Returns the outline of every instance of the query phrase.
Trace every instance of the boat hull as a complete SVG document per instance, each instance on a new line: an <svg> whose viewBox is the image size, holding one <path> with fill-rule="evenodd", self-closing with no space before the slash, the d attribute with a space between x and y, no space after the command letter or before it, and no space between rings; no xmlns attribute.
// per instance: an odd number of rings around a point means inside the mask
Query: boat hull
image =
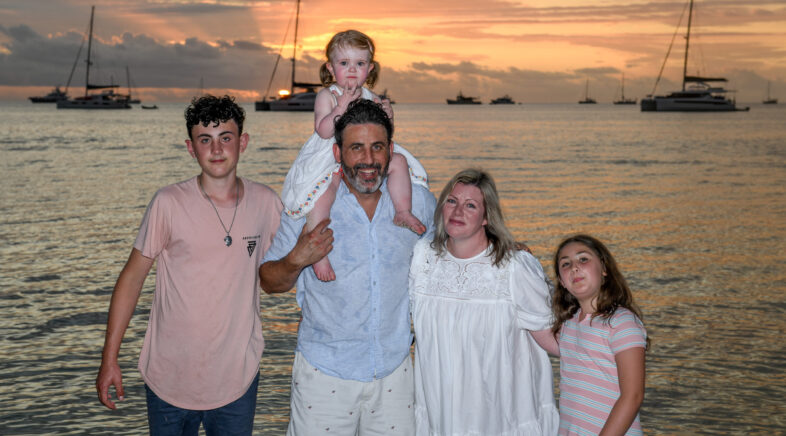
<svg viewBox="0 0 786 436"><path fill-rule="evenodd" d="M276 100L264 101L259 101L255 102L255 111L282 111L313 112L317 93L315 92L303 92L301 93L297 93L289 97Z"/></svg>
<svg viewBox="0 0 786 436"><path fill-rule="evenodd" d="M101 98L86 98L79 98L62 100L57 102L57 109L131 109L131 105L125 100L120 100Z"/></svg>
<svg viewBox="0 0 786 436"><path fill-rule="evenodd" d="M478 105L483 104L479 101L462 101L447 99L447 104L452 105Z"/></svg>
<svg viewBox="0 0 786 436"><path fill-rule="evenodd" d="M747 110L749 108L737 108L734 102L727 99L715 97L682 98L664 97L656 97L652 98L645 98L641 100L641 111L676 112L717 112Z"/></svg>

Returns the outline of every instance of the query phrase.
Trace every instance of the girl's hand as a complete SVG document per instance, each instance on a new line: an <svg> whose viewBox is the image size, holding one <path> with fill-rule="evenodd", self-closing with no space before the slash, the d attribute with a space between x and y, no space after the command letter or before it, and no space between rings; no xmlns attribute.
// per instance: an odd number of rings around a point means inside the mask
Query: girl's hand
<svg viewBox="0 0 786 436"><path fill-rule="evenodd" d="M348 105L353 101L357 99L361 96L362 92L361 88L357 84L357 82L353 82L349 84L348 83L348 87L343 89L343 92L340 96L337 91L332 91L336 99L337 105L338 110L339 108L339 115L344 113Z"/></svg>

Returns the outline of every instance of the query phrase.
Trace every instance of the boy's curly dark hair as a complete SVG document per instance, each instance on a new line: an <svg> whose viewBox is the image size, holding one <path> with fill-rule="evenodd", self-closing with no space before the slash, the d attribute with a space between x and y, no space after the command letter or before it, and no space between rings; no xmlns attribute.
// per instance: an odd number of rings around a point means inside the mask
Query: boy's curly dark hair
<svg viewBox="0 0 786 436"><path fill-rule="evenodd" d="M212 122L216 126L229 120L234 120L238 127L238 134L243 134L243 123L245 119L245 110L236 104L233 97L226 95L219 97L211 95L205 95L201 97L194 97L185 112L186 125L189 137L192 141L192 128L197 125L201 124L206 127Z"/></svg>
<svg viewBox="0 0 786 436"><path fill-rule="evenodd" d="M336 142L340 149L343 145L343 135L344 131L349 125L372 124L378 124L385 128L388 142L391 141L393 133L393 124L381 105L373 101L359 98L349 104L345 113L335 120L334 129Z"/></svg>

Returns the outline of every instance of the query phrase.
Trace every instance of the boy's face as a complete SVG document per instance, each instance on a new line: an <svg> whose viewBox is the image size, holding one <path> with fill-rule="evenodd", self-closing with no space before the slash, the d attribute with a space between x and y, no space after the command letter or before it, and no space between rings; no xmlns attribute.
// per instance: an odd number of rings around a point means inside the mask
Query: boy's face
<svg viewBox="0 0 786 436"><path fill-rule="evenodd" d="M211 122L207 127L201 124L192 127L191 134L192 140L186 140L187 148L192 157L196 158L204 175L216 179L234 175L240 154L246 149L249 137L246 133L239 134L237 123L233 120L229 120L216 126Z"/></svg>

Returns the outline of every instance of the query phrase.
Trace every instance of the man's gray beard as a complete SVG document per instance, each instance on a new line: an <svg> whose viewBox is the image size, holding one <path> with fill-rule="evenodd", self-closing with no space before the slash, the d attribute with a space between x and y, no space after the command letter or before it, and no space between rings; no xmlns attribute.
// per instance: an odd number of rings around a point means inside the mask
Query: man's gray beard
<svg viewBox="0 0 786 436"><path fill-rule="evenodd" d="M342 162L341 165L343 171L346 178L353 187L359 192L365 194L370 194L378 191L382 183L388 172L389 164L383 170L379 169L375 183L372 187L368 187L359 180L357 174L359 169L370 168L379 168L378 165L357 164L352 170Z"/></svg>

